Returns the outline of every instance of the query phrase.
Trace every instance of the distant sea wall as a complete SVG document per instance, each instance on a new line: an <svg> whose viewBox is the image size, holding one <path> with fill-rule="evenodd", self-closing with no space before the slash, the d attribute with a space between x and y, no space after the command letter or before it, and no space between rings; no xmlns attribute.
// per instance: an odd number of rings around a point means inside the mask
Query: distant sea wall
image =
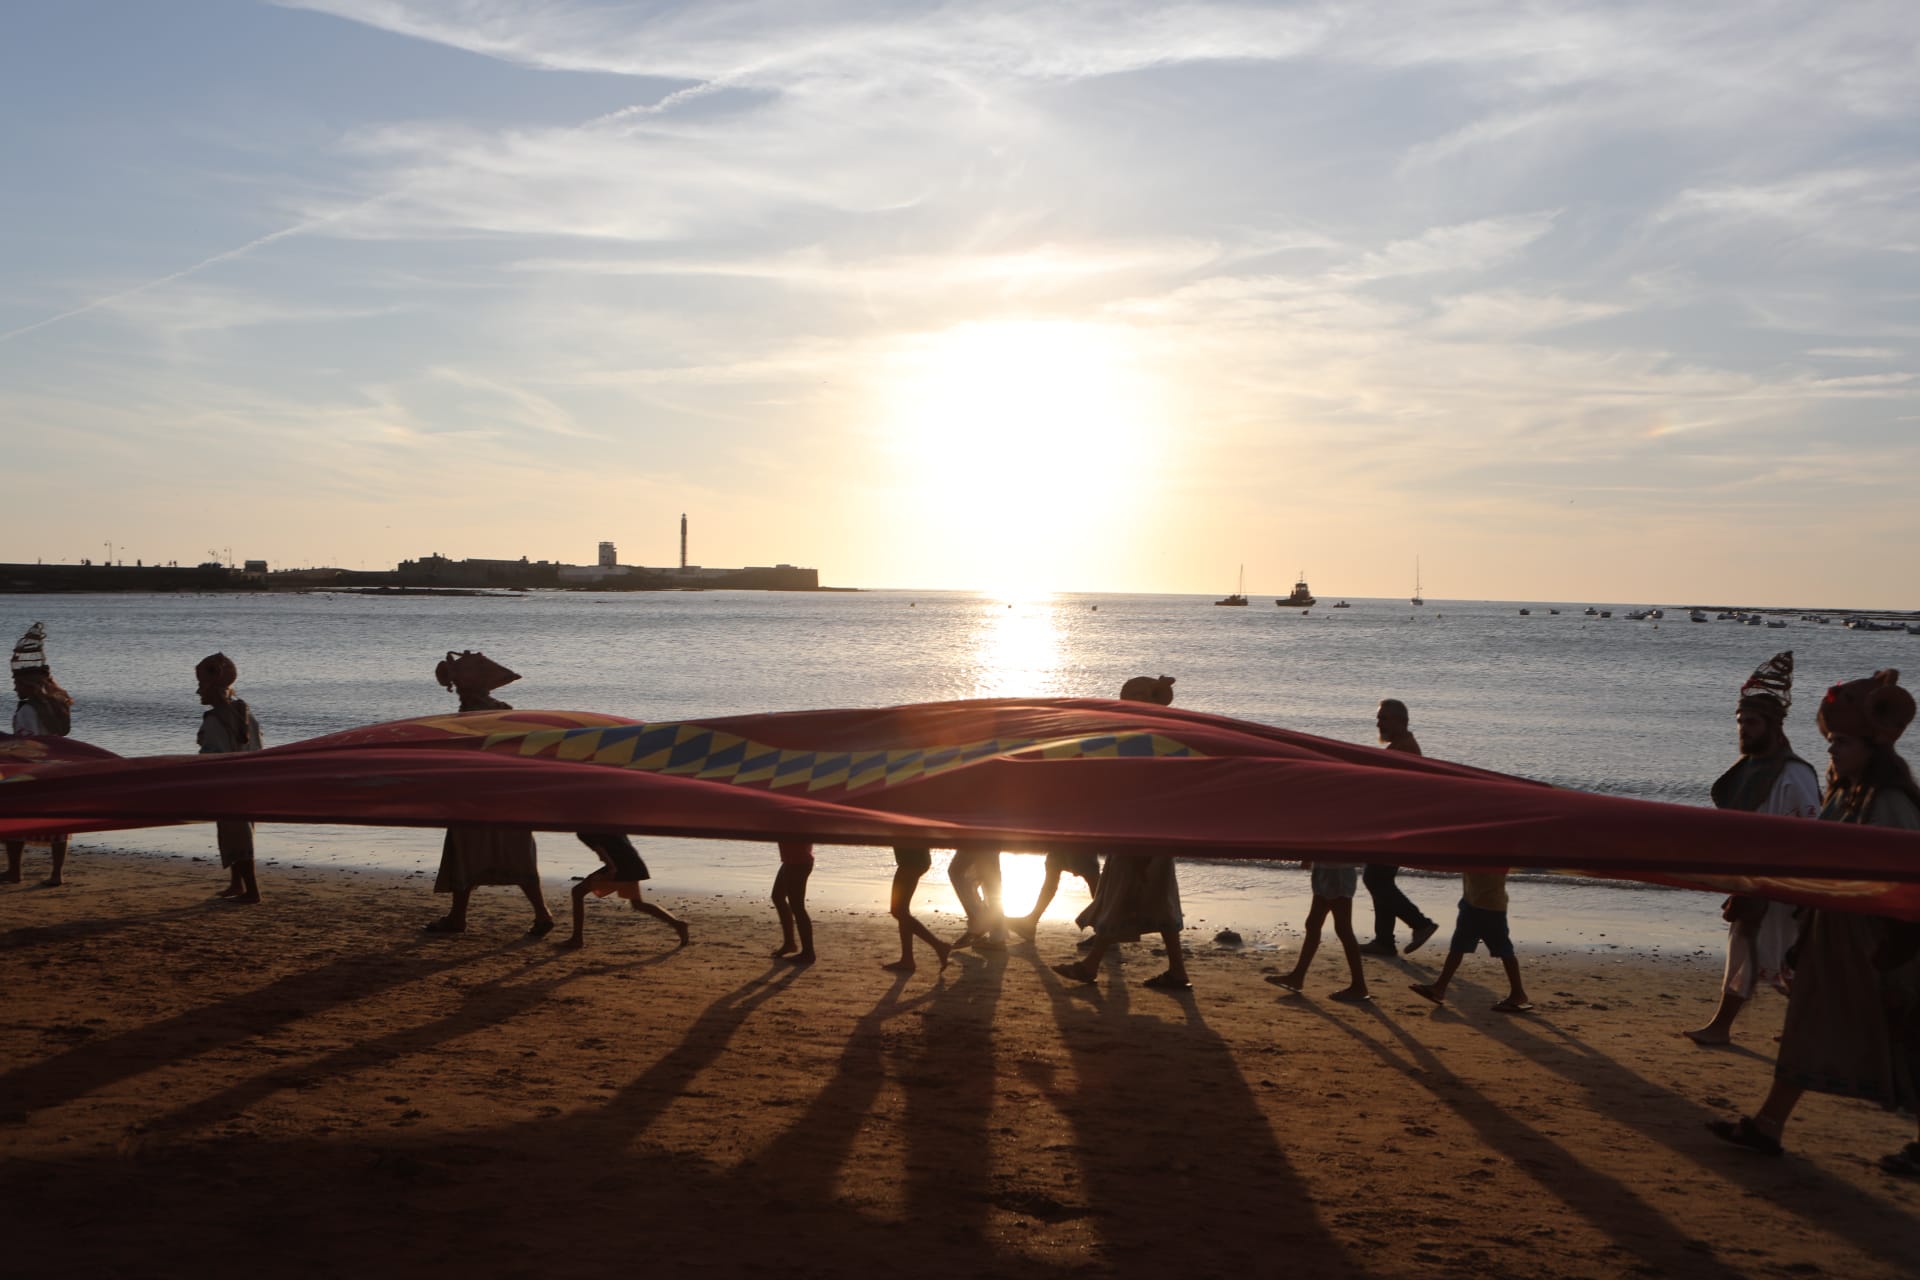
<svg viewBox="0 0 1920 1280"><path fill-rule="evenodd" d="M373 572L326 568L287 570L265 574L215 566L178 567L169 566L0 564L0 594L291 591L382 587L413 588L572 589L598 591L743 590L820 591L818 570L785 565L734 569L660 570L634 568L583 581L562 577L559 564L533 562L439 561L409 563L398 570Z"/></svg>
<svg viewBox="0 0 1920 1280"><path fill-rule="evenodd" d="M0 564L0 593L133 592L249 592L269 589L264 576L218 566L175 567L171 566Z"/></svg>

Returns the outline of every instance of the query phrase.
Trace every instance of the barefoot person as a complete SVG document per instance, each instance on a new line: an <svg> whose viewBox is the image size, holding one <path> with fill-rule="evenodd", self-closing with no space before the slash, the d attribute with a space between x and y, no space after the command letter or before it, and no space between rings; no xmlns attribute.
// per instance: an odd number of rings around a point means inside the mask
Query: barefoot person
<svg viewBox="0 0 1920 1280"><path fill-rule="evenodd" d="M1166 953L1167 969L1142 984L1153 989L1182 991L1191 989L1180 936L1184 923L1175 865L1172 857L1131 853L1108 855L1092 902L1082 917L1096 932L1087 956L1076 962L1052 965L1053 972L1080 984L1097 982L1100 962L1115 943L1136 941L1148 933L1159 933ZM1129 678L1119 696L1125 700L1171 705L1173 676Z"/></svg>
<svg viewBox="0 0 1920 1280"><path fill-rule="evenodd" d="M1089 851L1049 852L1045 857L1044 878L1033 908L1027 915L1009 920L1008 924L1012 931L1028 941L1035 939L1039 921L1056 895L1063 873L1076 875L1085 881L1090 893L1097 893L1100 871L1099 855Z"/></svg>
<svg viewBox="0 0 1920 1280"><path fill-rule="evenodd" d="M952 943L953 950L969 947L979 951L1005 951L1007 922L1002 909L1002 874L1000 850L989 845L963 844L957 847L949 865L949 878L968 921L967 929Z"/></svg>
<svg viewBox="0 0 1920 1280"><path fill-rule="evenodd" d="M640 883L650 878L650 873L632 842L625 834L617 832L579 832L576 837L600 858L602 865L576 884L572 889L573 933L560 945L577 950L584 946L585 901L588 896L602 897L616 895L629 901L634 911L648 915L670 926L678 935L680 947L689 943L689 925L658 906L644 900Z"/></svg>
<svg viewBox="0 0 1920 1280"><path fill-rule="evenodd" d="M1713 784L1711 795L1717 808L1807 818L1819 816L1819 784L1811 766L1792 752L1783 728L1791 703L1793 653L1785 650L1764 663L1741 688L1735 717L1741 758ZM1728 1045L1733 1022L1761 983L1787 993L1786 954L1796 935L1794 909L1789 905L1746 894L1728 897L1721 912L1729 924L1728 948L1720 1004L1708 1025L1681 1033L1701 1045Z"/></svg>
<svg viewBox="0 0 1920 1280"><path fill-rule="evenodd" d="M1370 999L1359 945L1352 926L1353 901L1360 877L1360 868L1357 864L1314 863L1311 872L1312 898L1305 926L1305 936L1294 968L1286 975L1269 975L1265 981L1297 994L1303 991L1307 973L1319 946L1324 922L1330 914L1347 963L1350 980L1348 986L1330 993L1329 999L1345 1003L1361 1003Z"/></svg>
<svg viewBox="0 0 1920 1280"><path fill-rule="evenodd" d="M1509 994L1492 1006L1495 1011L1518 1014L1534 1008L1523 986L1520 970L1508 927L1507 871L1495 872L1468 872L1463 874L1463 893L1449 952L1439 976L1432 984L1411 984L1411 990L1438 1005L1445 1002L1446 991L1463 958L1484 942L1490 955L1500 960L1509 982Z"/></svg>
<svg viewBox="0 0 1920 1280"><path fill-rule="evenodd" d="M1425 944L1438 930L1438 924L1426 916L1397 885L1398 866L1391 864L1367 864L1361 877L1373 903L1375 922L1375 937L1359 949L1364 955L1391 956L1397 954L1394 937L1396 920L1405 922L1410 930L1410 939L1404 953L1411 954ZM1389 698L1380 701L1376 718L1377 734L1385 749L1416 755L1422 754L1418 741L1410 731L1408 710L1401 700Z"/></svg>
<svg viewBox="0 0 1920 1280"><path fill-rule="evenodd" d="M232 686L237 678L237 665L223 653L214 653L195 665L195 675L199 702L206 707L196 739L200 754L254 753L262 749L261 731L247 703L234 697ZM216 837L221 866L230 872L229 884L216 896L241 904L258 904L261 900L256 880L252 822L242 819L223 819L216 822Z"/></svg>
<svg viewBox="0 0 1920 1280"><path fill-rule="evenodd" d="M815 962L812 922L806 906L807 885L814 867L813 844L803 840L783 840L778 843L780 864L771 895L781 925L783 938L781 946L771 954L777 959L787 959L797 965L809 965Z"/></svg>
<svg viewBox="0 0 1920 1280"><path fill-rule="evenodd" d="M1769 1093L1756 1114L1733 1121L1712 1121L1707 1128L1724 1140L1768 1155L1781 1154L1783 1132L1806 1090L1864 1099L1889 1109L1920 1112L1920 958L1920 940L1912 923L1822 908L1807 911L1798 942L1786 1017ZM1920 787L1894 745L1915 716L1915 700L1898 682L1898 671L1885 670L1832 688L1822 701L1817 722L1829 745L1828 788L1820 819L1920 830ZM1880 1161L1882 1170L1902 1177L1920 1177L1920 1139Z"/></svg>
<svg viewBox="0 0 1920 1280"><path fill-rule="evenodd" d="M535 839L531 830L482 826L455 826L447 830L434 892L452 895L449 912L424 927L429 933L459 933L465 931L470 894L474 888L487 885L511 885L521 890L535 910L534 921L526 933L541 938L556 926L539 884ZM434 672L440 685L458 694L460 712L511 710L511 705L492 696L493 691L521 677L476 651L449 652Z"/></svg>
<svg viewBox="0 0 1920 1280"><path fill-rule="evenodd" d="M12 721L12 734L63 738L70 732L73 698L54 679L44 649L46 633L43 622L35 622L16 644L11 657L11 671L17 702ZM63 870L68 850L68 836L59 834L49 837L51 868L47 886L63 885ZM25 841L6 841L7 869L0 882L20 883Z"/></svg>
<svg viewBox="0 0 1920 1280"><path fill-rule="evenodd" d="M919 882L931 868L931 849L924 845L900 845L893 848L895 870L891 886L889 911L898 924L901 952L900 959L882 965L883 969L897 973L911 973L915 971L913 944L916 937L932 948L942 970L948 965L951 948L912 914L911 905Z"/></svg>

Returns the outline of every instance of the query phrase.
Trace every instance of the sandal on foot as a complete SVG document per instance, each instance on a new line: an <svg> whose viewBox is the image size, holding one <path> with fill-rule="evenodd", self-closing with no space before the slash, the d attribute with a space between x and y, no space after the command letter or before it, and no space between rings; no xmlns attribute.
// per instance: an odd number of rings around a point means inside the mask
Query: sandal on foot
<svg viewBox="0 0 1920 1280"><path fill-rule="evenodd" d="M1359 1004L1371 1002L1371 994L1364 992L1355 992L1350 989L1341 989L1329 994L1328 999L1335 1002L1350 1004Z"/></svg>
<svg viewBox="0 0 1920 1280"><path fill-rule="evenodd" d="M1784 1148L1778 1139L1761 1131L1750 1117L1742 1117L1737 1121L1717 1120L1707 1122L1706 1128L1716 1136L1729 1143L1769 1156L1781 1156Z"/></svg>
<svg viewBox="0 0 1920 1280"><path fill-rule="evenodd" d="M1145 980L1142 985L1146 987L1161 990L1170 990L1185 991L1192 990L1192 985L1190 981L1177 978L1169 972L1164 972L1154 977Z"/></svg>
<svg viewBox="0 0 1920 1280"><path fill-rule="evenodd" d="M1082 984L1094 984L1097 980L1098 974L1081 963L1068 963L1051 965L1051 970L1060 976Z"/></svg>
<svg viewBox="0 0 1920 1280"><path fill-rule="evenodd" d="M435 934L452 934L464 932L465 928L464 923L455 923L448 917L443 916L430 922L422 928L424 932Z"/></svg>
<svg viewBox="0 0 1920 1280"><path fill-rule="evenodd" d="M1287 975L1267 975L1264 979L1268 984L1276 986L1295 994L1301 994L1303 990L1303 984L1287 980Z"/></svg>
<svg viewBox="0 0 1920 1280"><path fill-rule="evenodd" d="M1494 1011L1512 1014L1524 1013L1533 1011L1535 1007L1531 1002L1505 998L1491 1006Z"/></svg>
<svg viewBox="0 0 1920 1280"><path fill-rule="evenodd" d="M550 920L536 920L528 929L525 936L532 938L538 938L543 937L552 931L556 926L556 921Z"/></svg>
<svg viewBox="0 0 1920 1280"><path fill-rule="evenodd" d="M1437 1006L1444 1006L1445 1002L1444 995L1436 990L1429 984L1410 984L1409 989Z"/></svg>

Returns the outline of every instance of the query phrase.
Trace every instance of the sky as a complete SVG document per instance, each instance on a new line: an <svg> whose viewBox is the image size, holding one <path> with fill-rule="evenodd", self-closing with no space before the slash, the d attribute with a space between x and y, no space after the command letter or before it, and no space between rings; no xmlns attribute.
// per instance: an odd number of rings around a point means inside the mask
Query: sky
<svg viewBox="0 0 1920 1280"><path fill-rule="evenodd" d="M1920 605L1920 7L1894 3L1115 3L586 2L582 0L11 0L0 23L0 403L9 489L0 560L251 558L374 569L424 553L591 562L603 538L630 564L673 564L684 511L696 564L807 564L833 585L1027 591L1229 592L1284 593L1302 571L1322 598L1405 595L1442 598Z"/></svg>

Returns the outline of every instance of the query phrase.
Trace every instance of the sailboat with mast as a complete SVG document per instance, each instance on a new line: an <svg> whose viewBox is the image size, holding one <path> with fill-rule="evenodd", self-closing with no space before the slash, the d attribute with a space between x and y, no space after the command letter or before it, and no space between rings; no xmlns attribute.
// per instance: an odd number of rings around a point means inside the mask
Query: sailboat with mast
<svg viewBox="0 0 1920 1280"><path fill-rule="evenodd" d="M1216 606L1246 606L1249 602L1244 593L1244 564L1241 564L1239 574L1239 583L1236 593L1214 602Z"/></svg>
<svg viewBox="0 0 1920 1280"><path fill-rule="evenodd" d="M1416 556L1416 582L1410 603L1415 606L1424 606L1425 602L1422 593L1420 566L1420 560Z"/></svg>

